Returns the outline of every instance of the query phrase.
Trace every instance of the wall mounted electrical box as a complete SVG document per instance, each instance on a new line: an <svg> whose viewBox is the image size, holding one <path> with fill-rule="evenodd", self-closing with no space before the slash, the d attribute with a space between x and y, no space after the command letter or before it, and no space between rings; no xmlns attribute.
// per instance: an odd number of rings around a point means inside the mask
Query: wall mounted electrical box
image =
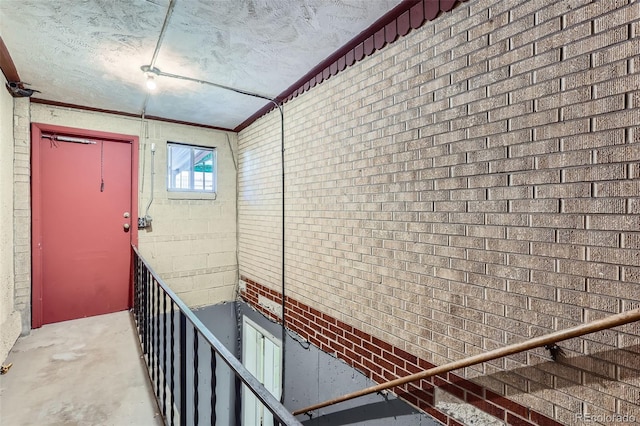
<svg viewBox="0 0 640 426"><path fill-rule="evenodd" d="M147 216L138 218L138 229L143 229L152 227L151 226L152 220L151 216L147 215Z"/></svg>
<svg viewBox="0 0 640 426"><path fill-rule="evenodd" d="M139 217L138 220L138 229L142 229L146 228L146 219L143 217Z"/></svg>

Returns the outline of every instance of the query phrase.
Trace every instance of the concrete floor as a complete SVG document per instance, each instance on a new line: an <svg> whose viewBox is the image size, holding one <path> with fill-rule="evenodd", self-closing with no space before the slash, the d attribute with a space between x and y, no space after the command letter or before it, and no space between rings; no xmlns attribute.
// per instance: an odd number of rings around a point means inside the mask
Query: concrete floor
<svg viewBox="0 0 640 426"><path fill-rule="evenodd" d="M0 426L40 425L158 425L162 424L140 352L132 321L127 311L111 314L47 325L32 331L30 335L17 340L5 363L14 363L7 374L0 376Z"/></svg>

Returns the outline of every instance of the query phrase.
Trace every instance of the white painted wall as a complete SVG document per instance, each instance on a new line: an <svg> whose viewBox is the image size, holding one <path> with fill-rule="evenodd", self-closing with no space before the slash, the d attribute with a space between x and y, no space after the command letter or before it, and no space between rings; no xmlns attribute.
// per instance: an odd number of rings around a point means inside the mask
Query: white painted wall
<svg viewBox="0 0 640 426"><path fill-rule="evenodd" d="M13 199L14 195L13 176L14 150L13 134L14 104L13 99L6 90L0 90L0 361L4 361L10 349L20 333L21 327L19 313L15 310L14 299L15 288L14 283L14 238L13 234L14 204ZM6 80L3 79L1 83L4 87Z"/></svg>

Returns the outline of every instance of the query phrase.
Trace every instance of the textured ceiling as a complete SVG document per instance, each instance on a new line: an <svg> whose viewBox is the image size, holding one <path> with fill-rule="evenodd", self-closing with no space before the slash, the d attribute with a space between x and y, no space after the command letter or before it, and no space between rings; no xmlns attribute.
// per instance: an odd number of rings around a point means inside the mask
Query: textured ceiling
<svg viewBox="0 0 640 426"><path fill-rule="evenodd" d="M148 99L141 67L151 63L169 5L169 0L0 0L0 35L5 43L22 80L41 92L33 96L44 100L141 115L146 102L146 115L231 129L236 127L269 102L206 85L163 77L158 78L158 88ZM279 95L326 58L400 3L395 0L177 0L154 66L164 72L204 80L271 97Z"/></svg>

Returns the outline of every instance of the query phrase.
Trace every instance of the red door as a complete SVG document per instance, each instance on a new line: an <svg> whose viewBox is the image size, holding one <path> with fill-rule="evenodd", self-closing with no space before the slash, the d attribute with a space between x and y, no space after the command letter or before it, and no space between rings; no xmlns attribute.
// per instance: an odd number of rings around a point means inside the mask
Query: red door
<svg viewBox="0 0 640 426"><path fill-rule="evenodd" d="M137 232L137 213L133 199L133 177L134 141L105 138L103 134L89 133L69 137L43 129L34 133L33 187L34 201L34 326L125 310L130 306L131 245ZM75 142L62 140L74 138Z"/></svg>

